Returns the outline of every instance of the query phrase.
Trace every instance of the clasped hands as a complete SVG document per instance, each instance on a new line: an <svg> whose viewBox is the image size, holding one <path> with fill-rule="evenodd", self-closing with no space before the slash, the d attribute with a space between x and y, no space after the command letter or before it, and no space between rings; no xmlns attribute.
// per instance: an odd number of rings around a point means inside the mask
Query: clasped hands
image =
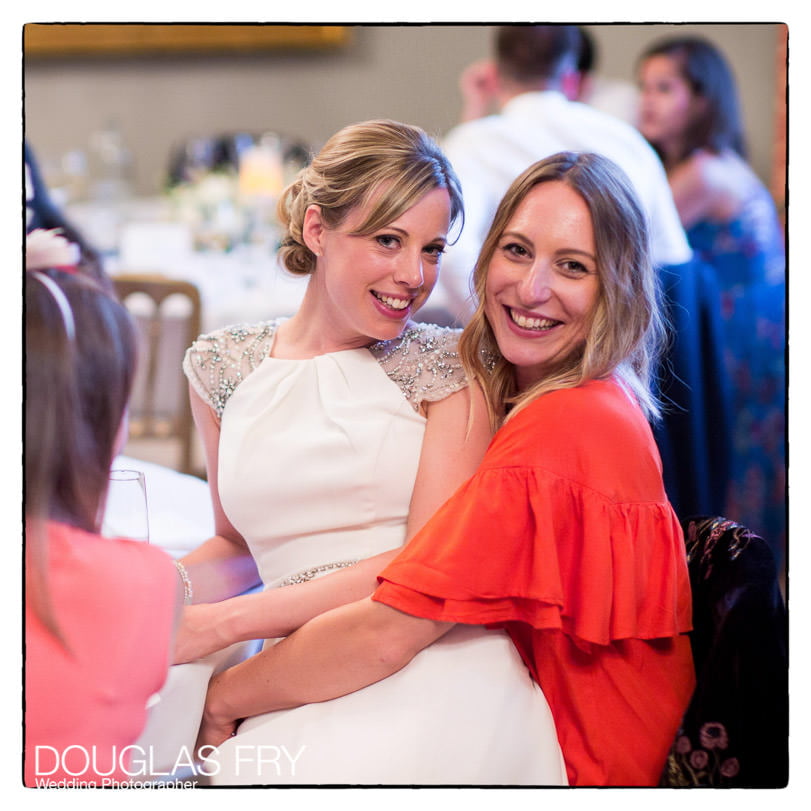
<svg viewBox="0 0 811 811"><path fill-rule="evenodd" d="M202 603L186 606L183 610L175 641L174 664L188 663L209 655L230 645L234 640L228 639L223 632L223 622L226 606L222 603ZM195 751L199 753L203 747L218 747L236 732L240 719L227 718L214 710L218 704L217 697L224 672L214 676L209 683Z"/></svg>

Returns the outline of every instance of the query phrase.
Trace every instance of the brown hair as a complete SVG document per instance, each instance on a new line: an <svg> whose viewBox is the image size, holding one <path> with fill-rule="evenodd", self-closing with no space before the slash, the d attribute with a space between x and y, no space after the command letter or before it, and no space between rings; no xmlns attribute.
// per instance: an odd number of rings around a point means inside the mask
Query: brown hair
<svg viewBox="0 0 811 811"><path fill-rule="evenodd" d="M706 100L702 114L690 122L685 135L685 141L679 161L686 159L695 150L704 148L717 154L726 149L732 149L742 157L746 158L746 149L737 87L732 70L720 50L709 41L701 37L688 36L664 39L653 44L642 54L638 61L639 66L652 57L665 56L675 61L681 75L694 95ZM652 143L653 147L662 158L662 153L658 144Z"/></svg>
<svg viewBox="0 0 811 811"><path fill-rule="evenodd" d="M509 409L511 417L539 395L556 389L574 387L591 380L616 374L651 419L660 413L651 387L652 373L665 337L657 278L651 263L646 219L624 172L606 158L596 154L561 152L531 166L515 180L500 203L472 274L479 305L460 338L460 355L470 376L480 382L486 394L492 427L497 428ZM483 306L488 268L501 235L528 193L538 184L553 181L563 182L583 198L591 214L600 287L598 300L584 343L573 350L549 375L522 392L517 389L513 365L501 356Z"/></svg>
<svg viewBox="0 0 811 811"><path fill-rule="evenodd" d="M576 69L582 43L582 35L577 25L545 25L505 25L497 28L495 44L496 61L500 75L520 84L531 84L558 79L567 68Z"/></svg>
<svg viewBox="0 0 811 811"><path fill-rule="evenodd" d="M285 230L279 257L286 268L295 274L310 274L315 267L315 256L304 243L302 229L307 208L314 204L320 206L322 218L329 228L337 228L352 210L373 201L372 210L355 233L368 234L396 219L435 187L447 189L451 199L451 223L462 215L463 208L460 184L449 162L437 144L422 129L390 120L373 120L348 126L331 137L313 160L282 193L277 208L278 217Z"/></svg>
<svg viewBox="0 0 811 811"><path fill-rule="evenodd" d="M51 630L58 634L47 589L47 521L56 520L92 532L98 531L116 439L130 395L136 360L136 337L133 322L125 308L96 280L84 274L50 270L25 273L25 433L24 464L26 535L26 599ZM57 300L40 278L40 274L45 274L62 290L70 308L76 332L72 336Z"/></svg>

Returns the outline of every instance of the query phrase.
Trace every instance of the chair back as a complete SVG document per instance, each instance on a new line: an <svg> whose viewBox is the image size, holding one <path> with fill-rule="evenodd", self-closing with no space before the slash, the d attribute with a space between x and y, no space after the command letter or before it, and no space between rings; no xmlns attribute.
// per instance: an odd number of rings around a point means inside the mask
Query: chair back
<svg viewBox="0 0 811 811"><path fill-rule="evenodd" d="M112 278L118 297L134 316L140 332L140 359L130 406L130 435L132 439L152 438L179 441L180 450L176 468L185 473L193 473L194 428L187 388L181 366L184 351L199 336L201 329L201 300L199 291L193 283L156 274L122 274Z"/></svg>
<svg viewBox="0 0 811 811"><path fill-rule="evenodd" d="M693 629L691 639L696 675L696 688L666 762L660 786L786 787L788 777L788 680L787 613L780 590L774 555L765 540L734 521L719 517L696 517L683 520L693 605Z"/></svg>

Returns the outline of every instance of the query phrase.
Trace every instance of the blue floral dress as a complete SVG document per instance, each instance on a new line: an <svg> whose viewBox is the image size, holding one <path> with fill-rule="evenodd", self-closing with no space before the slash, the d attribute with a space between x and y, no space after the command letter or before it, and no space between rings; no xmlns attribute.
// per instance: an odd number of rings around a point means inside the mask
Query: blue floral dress
<svg viewBox="0 0 811 811"><path fill-rule="evenodd" d="M727 515L770 540L779 561L785 548L786 515L785 418L786 386L785 361L786 340L785 317L785 255L783 234L773 201L767 189L761 185L735 219L724 223L702 221L688 230L688 239L695 253L715 270L721 293L721 321L724 340L724 360L732 388L732 468L726 506Z"/></svg>

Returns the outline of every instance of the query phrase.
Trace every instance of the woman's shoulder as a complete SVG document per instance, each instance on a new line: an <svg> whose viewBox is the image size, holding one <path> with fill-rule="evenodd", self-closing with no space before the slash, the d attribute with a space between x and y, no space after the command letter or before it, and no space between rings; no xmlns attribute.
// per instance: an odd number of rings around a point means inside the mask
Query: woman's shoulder
<svg viewBox="0 0 811 811"><path fill-rule="evenodd" d="M160 597L173 601L176 593L176 572L170 557L158 547L138 541L117 537L107 537L57 522L50 522L48 528L49 566L54 576L69 581L71 592L81 588L81 583L93 588L100 599L104 595L111 601L127 598L125 593L141 591L141 596L150 595L150 602ZM103 572L126 572L125 585L118 577L104 578Z"/></svg>
<svg viewBox="0 0 811 811"><path fill-rule="evenodd" d="M423 402L434 402L444 398L468 385L467 378L458 353L458 343L461 333L460 329L439 326L435 324L411 323L397 339L375 343L369 349L391 379L399 386L407 399L417 411Z"/></svg>
<svg viewBox="0 0 811 811"><path fill-rule="evenodd" d="M633 396L615 377L601 379L594 379L577 386L558 389L547 393L537 398L525 408L529 419L553 420L564 420L572 423L579 422L578 429L593 430L593 426L597 426L597 430L601 430L604 425L635 418L642 413L640 408Z"/></svg>
<svg viewBox="0 0 811 811"><path fill-rule="evenodd" d="M179 598L179 578L171 557L157 546L119 537L106 537L52 521L48 526L48 592L54 606L57 623L76 647L77 657L98 664L98 656L104 657L102 671L127 677L128 690L148 689L148 694L159 688L166 675L167 656Z"/></svg>
<svg viewBox="0 0 811 811"><path fill-rule="evenodd" d="M678 198L687 193L704 196L712 190L713 182L719 175L718 169L723 162L720 156L705 149L696 149L668 170L668 180L678 203Z"/></svg>
<svg viewBox="0 0 811 811"><path fill-rule="evenodd" d="M278 325L278 320L274 320L248 324L244 323L229 325L201 335L197 337L188 351L192 353L210 353L215 351L229 353L235 350L241 351L259 341L272 339Z"/></svg>
<svg viewBox="0 0 811 811"><path fill-rule="evenodd" d="M755 173L749 164L739 155L731 150L726 150L720 153L713 153L706 150L699 150L693 158L694 164L693 172L706 189L739 201L745 200L760 183Z"/></svg>
<svg viewBox="0 0 811 811"><path fill-rule="evenodd" d="M634 396L614 379L592 381L576 387L560 389L541 395L506 422L497 435L501 460L514 459L524 467L542 467L568 477L574 475L592 478L595 470L617 463L630 455L638 457L656 457L655 444L650 426Z"/></svg>
<svg viewBox="0 0 811 811"><path fill-rule="evenodd" d="M221 417L225 405L236 387L268 356L278 324L277 320L249 324L231 325L199 336L186 352L183 362L183 369L190 383L201 398L213 408L217 416Z"/></svg>

